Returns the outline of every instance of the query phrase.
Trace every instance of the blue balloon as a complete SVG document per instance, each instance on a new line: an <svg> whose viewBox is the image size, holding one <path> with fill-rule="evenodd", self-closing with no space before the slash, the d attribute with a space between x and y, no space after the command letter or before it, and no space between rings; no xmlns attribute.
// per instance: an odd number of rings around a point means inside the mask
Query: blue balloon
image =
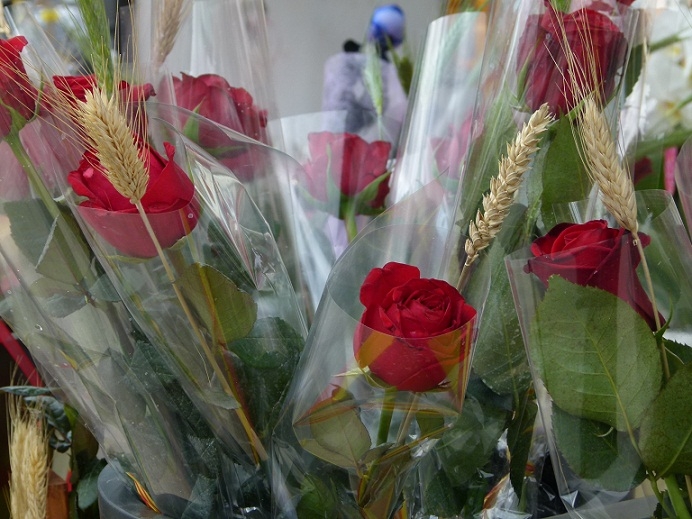
<svg viewBox="0 0 692 519"><path fill-rule="evenodd" d="M367 37L369 41L377 43L384 48L390 45L395 47L399 45L403 42L405 35L405 16L403 11L398 5L392 4L376 8L373 12L368 30Z"/></svg>

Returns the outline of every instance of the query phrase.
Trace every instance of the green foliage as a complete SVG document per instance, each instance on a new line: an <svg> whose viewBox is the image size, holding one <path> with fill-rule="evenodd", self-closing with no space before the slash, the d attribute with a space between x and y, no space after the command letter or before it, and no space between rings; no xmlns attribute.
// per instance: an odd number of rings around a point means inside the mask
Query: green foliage
<svg viewBox="0 0 692 519"><path fill-rule="evenodd" d="M558 223L553 212L553 207L558 204L582 200L588 197L591 186L591 182L580 157L579 144L575 136L576 130L568 117L562 117L556 121L549 131L549 142L540 171L542 184L541 201L541 214L544 226L549 229Z"/></svg>
<svg viewBox="0 0 692 519"><path fill-rule="evenodd" d="M690 387L692 387L692 364L687 364L673 375L647 412L642 422L639 439L639 444L646 466L656 472L659 476L664 477L670 474L692 474L692 398L690 398Z"/></svg>
<svg viewBox="0 0 692 519"><path fill-rule="evenodd" d="M639 425L646 410L658 393L661 385L662 371L659 349L648 325L628 304L608 292L594 288L576 285L554 275L550 280L544 299L538 306L530 334L531 357L555 404L570 414L610 425L621 431L630 431Z"/></svg>
<svg viewBox="0 0 692 519"><path fill-rule="evenodd" d="M84 23L84 37L78 38L78 42L83 46L80 50L90 63L99 82L99 86L107 92L112 94L114 87L114 67L112 59L112 44L110 32L110 27L106 11L105 4L102 0L77 0L77 6Z"/></svg>
<svg viewBox="0 0 692 519"><path fill-rule="evenodd" d="M266 318L258 320L250 333L244 338L234 341L228 345L228 350L237 356L233 364L239 379L239 387L252 387L252 391L246 392L244 396L253 422L260 438L268 438L276 424L284 399L285 393L291 381L303 347L304 338L286 322L278 318Z"/></svg>
<svg viewBox="0 0 692 519"><path fill-rule="evenodd" d="M603 423L579 418L562 411L557 407L553 407L552 422L558 448L573 471L583 479L599 487L614 491L628 491L644 481L645 474L641 461L629 435L622 433Z"/></svg>
<svg viewBox="0 0 692 519"><path fill-rule="evenodd" d="M185 272L174 282L189 302L207 329L212 333L216 343L221 344L227 344L248 334L254 325L257 318L257 306L251 295L239 289L232 281L217 270L205 265L196 263L189 266Z"/></svg>

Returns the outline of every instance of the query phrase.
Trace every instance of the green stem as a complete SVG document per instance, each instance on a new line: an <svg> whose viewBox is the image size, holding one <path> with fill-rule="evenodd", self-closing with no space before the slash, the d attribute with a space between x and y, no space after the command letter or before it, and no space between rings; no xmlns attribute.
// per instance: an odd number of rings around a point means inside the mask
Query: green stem
<svg viewBox="0 0 692 519"><path fill-rule="evenodd" d="M677 519L692 519L692 516L686 504L682 493L680 490L677 480L677 478L673 475L666 477L664 480L666 484L670 499L674 509Z"/></svg>
<svg viewBox="0 0 692 519"><path fill-rule="evenodd" d="M358 233L358 231L355 212L352 207L348 207L350 208L344 216L344 221L346 229L347 237L349 244L354 240Z"/></svg>
<svg viewBox="0 0 692 519"><path fill-rule="evenodd" d="M43 182L40 174L33 164L20 139L18 132L11 132L5 136L5 140L27 176L30 184L37 196L41 199L52 218L58 218L60 211L57 204Z"/></svg>
<svg viewBox="0 0 692 519"><path fill-rule="evenodd" d="M377 435L377 445L381 445L387 442L392 419L394 406L396 398L397 390L395 387L390 387L386 389L383 398L383 403Z"/></svg>

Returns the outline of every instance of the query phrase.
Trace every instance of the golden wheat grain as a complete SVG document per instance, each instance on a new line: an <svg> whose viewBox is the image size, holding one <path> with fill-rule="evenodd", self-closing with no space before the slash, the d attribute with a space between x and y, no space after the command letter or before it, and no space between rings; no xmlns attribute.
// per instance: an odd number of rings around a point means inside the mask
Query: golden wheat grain
<svg viewBox="0 0 692 519"><path fill-rule="evenodd" d="M45 519L47 502L49 466L50 459L47 433L44 422L42 412L39 408L27 408L20 399L14 397L9 399L10 435L10 507L12 519Z"/></svg>
<svg viewBox="0 0 692 519"><path fill-rule="evenodd" d="M121 112L116 96L109 97L104 91L97 89L93 92L87 93L85 102L80 104L79 118L84 129L84 133L88 138L103 168L108 179L118 192L135 204L144 196L149 178L147 169L140 155L133 133L130 128L126 116Z"/></svg>
<svg viewBox="0 0 692 519"><path fill-rule="evenodd" d="M616 219L620 226L636 235L638 229L637 218L637 211L634 187L629 175L622 165L616 150L616 145L605 116L593 96L587 96L582 105L579 131L584 149L583 155L589 174L594 182L598 185L604 205Z"/></svg>
<svg viewBox="0 0 692 519"><path fill-rule="evenodd" d="M482 202L484 212L478 211L475 220L469 224L469 236L465 244L465 250L467 254L466 265L470 265L477 259L479 252L488 247L499 231L512 203L533 155L537 151L540 137L554 118L549 111L548 105L543 105L535 112L517 135L514 141L507 146L507 154L500 159L498 175L490 180L490 192L484 196Z"/></svg>
<svg viewBox="0 0 692 519"><path fill-rule="evenodd" d="M157 20L155 33L154 56L157 64L162 64L166 59L173 48L184 16L186 0L161 0L156 3L157 12L155 15Z"/></svg>

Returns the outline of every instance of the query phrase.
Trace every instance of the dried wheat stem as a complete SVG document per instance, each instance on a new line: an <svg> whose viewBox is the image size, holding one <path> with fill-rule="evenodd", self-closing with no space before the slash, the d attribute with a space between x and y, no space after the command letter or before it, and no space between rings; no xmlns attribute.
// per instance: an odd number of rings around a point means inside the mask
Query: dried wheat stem
<svg viewBox="0 0 692 519"><path fill-rule="evenodd" d="M469 236L465 243L467 258L459 281L458 288L462 288L466 281L470 267L478 257L479 253L490 245L491 241L499 232L513 202L515 193L519 189L524 174L528 169L532 157L538 149L538 144L541 136L553 120L547 104L543 104L530 118L517 135L514 141L507 146L507 154L500 159L498 175L490 180L490 192L484 195L482 202L484 212L478 211L475 220L469 224Z"/></svg>
<svg viewBox="0 0 692 519"><path fill-rule="evenodd" d="M184 8L186 0L160 0L157 4L154 54L156 62L159 65L163 63L173 48L184 16Z"/></svg>
<svg viewBox="0 0 692 519"><path fill-rule="evenodd" d="M620 226L631 232L635 238L634 242L640 256L648 294L652 304L656 329L660 331L661 325L651 277L641 241L638 236L637 208L633 182L627 172L623 167L616 152L615 142L604 114L593 96L586 96L582 106L579 132L584 146L584 160L589 174L599 189L606 209L613 215ZM661 342L661 358L666 380L671 375L664 346Z"/></svg>
<svg viewBox="0 0 692 519"><path fill-rule="evenodd" d="M604 205L616 219L619 225L636 235L638 230L636 202L633 184L627 172L621 164L616 150L615 143L607 121L597 102L591 95L584 99L582 107L580 126L580 133L584 148L584 157L588 171L594 181L599 187Z"/></svg>
<svg viewBox="0 0 692 519"><path fill-rule="evenodd" d="M109 97L104 91L97 89L93 92L87 92L85 103L80 103L79 119L84 128L85 135L93 148L106 176L120 194L129 199L134 205L144 196L149 178L146 166L140 155L134 134L130 129L126 116L121 112L116 96Z"/></svg>
<svg viewBox="0 0 692 519"><path fill-rule="evenodd" d="M9 399L10 431L10 466L11 470L10 491L10 506L12 519L44 519L46 515L49 468L50 459L47 433L40 408L27 408L17 396Z"/></svg>
<svg viewBox="0 0 692 519"><path fill-rule="evenodd" d="M2 34L9 37L11 33L11 30L9 24L7 23L4 11L4 7L0 7L0 34Z"/></svg>

